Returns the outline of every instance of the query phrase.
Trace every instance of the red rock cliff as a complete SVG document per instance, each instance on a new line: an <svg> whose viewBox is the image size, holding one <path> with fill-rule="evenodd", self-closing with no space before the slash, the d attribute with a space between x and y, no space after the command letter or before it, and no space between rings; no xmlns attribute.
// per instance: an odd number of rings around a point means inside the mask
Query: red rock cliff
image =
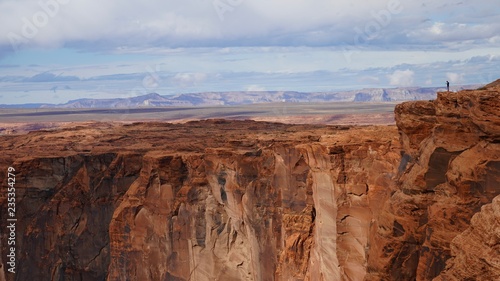
<svg viewBox="0 0 500 281"><path fill-rule="evenodd" d="M62 130L33 132L26 135L0 137L2 188L7 187L6 172L9 165L16 169L17 222L16 227L17 274L7 273L7 233L2 230L0 280L364 280L467 280L494 280L498 275L498 199L492 201L500 192L500 108L498 88L488 87L483 90L439 94L436 101L403 103L396 108L397 129L391 126L363 127L337 127L215 120L179 124L143 123L120 125L99 123ZM0 194L0 228L7 229L6 191Z"/></svg>
<svg viewBox="0 0 500 281"><path fill-rule="evenodd" d="M488 270L494 273L485 276L494 276L498 278L500 273L498 237L498 224L491 223L480 214L473 223L472 229L480 228L493 229L496 233L496 238L491 238L497 243L483 245L484 253L464 257L465 253L472 248L466 243L478 232L469 229L471 217L500 193L500 95L498 87L494 85L482 90L438 93L438 98L434 101L424 101L404 103L396 107L396 119L400 134L404 153L399 172L398 189L385 204L380 216L377 220L373 229L372 243L369 252L369 273L366 280L430 280L442 274L437 280L495 280L487 277L476 279ZM475 268L467 270L473 261L470 259L475 259ZM454 257L447 266L445 262ZM490 261L481 263L478 259ZM469 273L461 275L460 270ZM458 279L448 279L452 275ZM484 232L483 236L491 237Z"/></svg>
<svg viewBox="0 0 500 281"><path fill-rule="evenodd" d="M39 132L2 138L1 170L13 165L17 172L18 220L18 272L15 276L3 271L6 280L298 280L363 280L367 270L366 255L369 244L370 227L382 204L395 188L394 181L401 152L395 127L338 127L286 125L245 121L203 121L179 125L154 123L126 125L97 124L65 130ZM2 238L2 258L7 251ZM7 220L3 211L1 225Z"/></svg>

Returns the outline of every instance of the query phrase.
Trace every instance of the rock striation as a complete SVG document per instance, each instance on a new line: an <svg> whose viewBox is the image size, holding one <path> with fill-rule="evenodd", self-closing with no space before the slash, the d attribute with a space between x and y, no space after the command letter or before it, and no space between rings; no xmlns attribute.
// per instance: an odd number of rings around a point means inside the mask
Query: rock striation
<svg viewBox="0 0 500 281"><path fill-rule="evenodd" d="M491 202L500 192L500 95L498 86L492 85L482 90L438 93L437 100L402 103L396 107L396 121L399 129L403 151L397 183L398 189L385 204L373 228L372 245L369 251L369 273L366 280L431 280L439 276L438 280L452 280L446 276L459 276L455 271L459 268L464 271L470 264L457 249L470 249L469 239L473 239L474 231L468 229L473 215L481 210L482 206ZM498 274L498 245L494 248L482 247L485 251L480 255L476 255L476 264L481 264L481 260L492 261L483 267L476 266L468 274L456 280L473 280L465 276L482 276L486 267L494 267ZM484 215L478 215L472 226L474 230L482 227L494 229L495 224L491 225ZM455 257L447 267L446 262L451 257ZM496 280L485 277L481 280Z"/></svg>
<svg viewBox="0 0 500 281"><path fill-rule="evenodd" d="M18 234L17 238L18 270L17 275L11 275L3 269L5 280L300 280L363 279L367 269L366 258L370 227L382 204L395 188L394 181L400 157L399 140L395 126L337 127L281 124L246 121L209 120L184 124L142 123L126 125L100 123L52 131L38 131L23 135L2 137L0 144L4 153L0 158L1 172L12 166L17 170ZM6 255L5 234L2 233L2 258ZM5 206L5 192L0 201ZM2 224L7 220L2 211Z"/></svg>
<svg viewBox="0 0 500 281"><path fill-rule="evenodd" d="M494 280L499 278L500 112L500 90L496 83L479 90L454 93L440 92L436 100L409 102L396 106L396 126L355 126L291 125L250 121L204 120L182 124L154 123L117 124L111 123L91 123L55 130L46 130L0 137L2 188L7 186L7 168L14 167L16 171L16 275L7 271L8 233L1 231L0 280L310 280ZM0 228L7 229L7 194L0 192Z"/></svg>
<svg viewBox="0 0 500 281"><path fill-rule="evenodd" d="M500 196L496 196L491 204L484 205L481 209L481 211L473 216L470 227L465 231L454 238L451 244L451 253L452 257L447 263L446 269L434 280L438 281L479 280L500 280Z"/></svg>

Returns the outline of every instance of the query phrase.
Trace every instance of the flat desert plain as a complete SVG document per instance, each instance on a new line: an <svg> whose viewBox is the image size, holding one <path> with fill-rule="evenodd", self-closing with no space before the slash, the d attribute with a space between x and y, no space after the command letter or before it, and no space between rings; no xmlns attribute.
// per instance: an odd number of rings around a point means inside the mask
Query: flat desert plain
<svg viewBox="0 0 500 281"><path fill-rule="evenodd" d="M0 109L0 134L15 134L38 130L72 126L76 123L99 122L121 122L126 123L150 121L162 121L174 123L181 123L195 120L214 119L249 120L286 123L291 124L317 124L340 125L394 125L394 108L397 103L368 103L338 102L336 103L271 103L233 106L187 107L150 107L107 109L91 109L87 108L79 109L51 109L47 108L33 109Z"/></svg>

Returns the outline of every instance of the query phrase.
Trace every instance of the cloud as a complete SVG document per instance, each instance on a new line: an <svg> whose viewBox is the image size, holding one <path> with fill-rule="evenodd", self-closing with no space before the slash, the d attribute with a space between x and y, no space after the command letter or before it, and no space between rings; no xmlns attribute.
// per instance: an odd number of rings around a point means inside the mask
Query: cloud
<svg viewBox="0 0 500 281"><path fill-rule="evenodd" d="M205 73L177 73L172 79L174 83L181 87L188 87L197 85L205 81L208 77L209 76Z"/></svg>
<svg viewBox="0 0 500 281"><path fill-rule="evenodd" d="M414 85L414 75L415 75L414 71L408 69L406 70L397 70L395 71L391 74L386 77L389 79L389 84L395 86L400 86L405 87Z"/></svg>
<svg viewBox="0 0 500 281"><path fill-rule="evenodd" d="M464 74L455 73L451 72L452 73L446 73L447 80L451 83L456 84L462 84L464 80Z"/></svg>
<svg viewBox="0 0 500 281"><path fill-rule="evenodd" d="M6 64L4 65L0 65L0 68L17 68L20 66L18 65L10 65Z"/></svg>
<svg viewBox="0 0 500 281"><path fill-rule="evenodd" d="M409 33L408 36L412 41L419 41L423 43L432 43L441 42L445 43L456 42L482 42L486 43L491 42L495 42L497 31L500 25L488 23L479 24L475 23L458 23L430 22Z"/></svg>
<svg viewBox="0 0 500 281"><path fill-rule="evenodd" d="M450 81L452 86L460 84L468 85L473 84L480 84L484 85L500 78L500 56L493 56L475 56L460 60L439 61L434 63L414 64L403 64L392 66L348 69L347 68L325 71L280 72L228 70L224 72L191 72L183 71L173 73L171 67L153 74L146 72L141 72L129 74L99 75L79 81L68 81L52 83L24 82L35 77L42 81L50 81L56 79L56 73L69 73L58 70L44 72L40 75L11 76L11 71L5 71L5 76L0 76L0 81L9 82L3 84L1 94L5 96L3 103L49 102L54 103L64 103L71 99L98 97L104 98L111 97L130 97L155 92L164 95L184 93L252 90L318 92L325 92L341 90L353 90L363 88L381 88L399 86L425 86L444 87L446 80ZM159 78L158 84L146 84L144 79L151 79L157 74ZM57 99L53 95L53 86L60 86L55 90L61 90ZM422 53L404 53L408 56L418 57ZM96 74L98 69L85 69L85 70ZM82 77L77 71L70 73ZM63 90L63 86L71 87ZM146 80L146 82L155 82L152 80ZM215 58L218 62L221 58Z"/></svg>
<svg viewBox="0 0 500 281"><path fill-rule="evenodd" d="M5 0L0 2L0 58L13 47L22 49L35 47L54 48L65 46L88 50L111 50L134 47L194 47L269 46L335 46L354 43L357 30L373 30L366 45L373 47L382 47L391 44L410 47L416 44L445 43L467 40L472 40L472 44L488 44L496 46L500 44L496 32L500 27L500 15L492 9L490 0L482 0L466 3L456 0L421 1L377 0L361 3L346 0L286 1L243 0L239 1L217 0L213 1L191 0L178 1L174 0L124 1L113 0L103 1L50 0L30 1ZM214 3L224 3L223 17ZM399 7L401 12L387 14L391 7ZM385 20L381 15L390 15Z"/></svg>
<svg viewBox="0 0 500 281"><path fill-rule="evenodd" d="M246 91L266 91L266 88L262 86L258 85L249 85L248 87L247 85Z"/></svg>
<svg viewBox="0 0 500 281"><path fill-rule="evenodd" d="M54 75L56 74L46 72L45 73L41 73L28 78L23 79L23 82L47 82L66 81L77 81L81 80L78 77L74 76Z"/></svg>

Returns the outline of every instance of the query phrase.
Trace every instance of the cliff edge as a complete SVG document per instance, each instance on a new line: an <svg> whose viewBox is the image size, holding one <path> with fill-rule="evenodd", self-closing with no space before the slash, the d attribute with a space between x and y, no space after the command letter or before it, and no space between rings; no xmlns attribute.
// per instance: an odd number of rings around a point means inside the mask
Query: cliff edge
<svg viewBox="0 0 500 281"><path fill-rule="evenodd" d="M367 280L431 280L436 277L440 276L438 280L451 280L447 276L458 276L456 280L468 280L469 276L482 276L485 270L492 270L491 276L498 276L500 266L498 262L498 245L493 244L481 254L467 255L468 259L462 258L465 254L457 249L467 252L472 249L467 243L475 232L471 230L466 231L470 225L475 230L481 225L488 229L494 229L495 224L478 215L472 226L470 222L473 215L481 210L481 206L492 202L492 199L500 193L500 94L498 83L493 83L480 90L469 90L457 92L439 92L436 100L401 103L396 108L396 120L404 153L399 169L400 174L397 180L398 189L385 204L373 230L372 245L369 256L370 273ZM456 268L468 269L477 272L460 275ZM472 262L488 266L470 268ZM481 280L494 280L485 277ZM449 265L445 263L451 258Z"/></svg>

